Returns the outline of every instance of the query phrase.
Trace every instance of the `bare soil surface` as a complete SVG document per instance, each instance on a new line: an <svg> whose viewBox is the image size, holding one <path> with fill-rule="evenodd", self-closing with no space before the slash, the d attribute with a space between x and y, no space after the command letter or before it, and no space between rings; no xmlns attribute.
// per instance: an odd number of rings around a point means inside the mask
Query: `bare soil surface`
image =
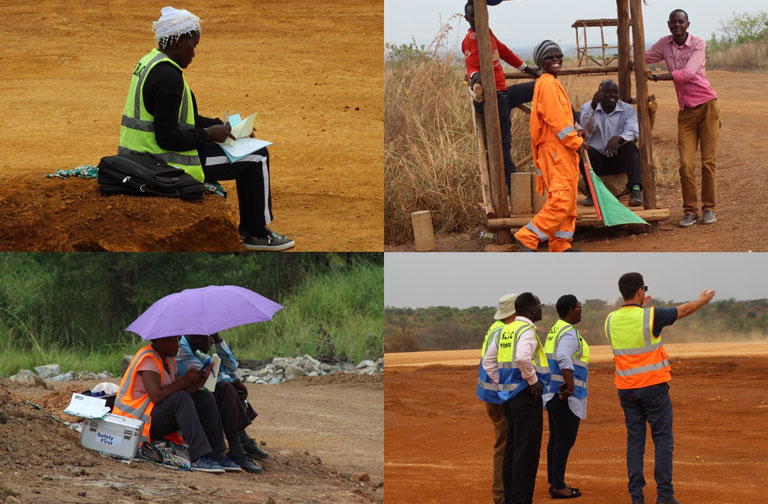
<svg viewBox="0 0 768 504"><path fill-rule="evenodd" d="M432 365L420 367L385 366L385 469L387 485L387 503L474 503L491 502L493 428L482 402L475 397L477 366L445 366L432 359ZM673 375L670 392L674 410L674 483L677 498L682 502L731 504L759 504L765 502L764 485L766 480L768 440L764 434L768 412L768 379L765 375L765 357L724 356L699 358L682 358L670 348ZM626 428L613 381L614 370L611 362L597 362L590 365L588 416L581 423L577 439L569 457L566 478L567 484L580 488L583 494L579 501L598 504L629 503L626 469ZM545 412L542 450L533 503L551 503L546 480L546 447L548 432ZM646 502L656 502L655 485L653 477L653 444L648 434L645 459ZM709 345L688 344L687 352L710 352Z"/></svg>
<svg viewBox="0 0 768 504"><path fill-rule="evenodd" d="M762 237L768 230L768 222L764 217L768 211L763 175L768 167L768 143L766 143L762 118L768 113L768 103L764 91L768 86L768 74L721 71L706 71L710 81L717 94L722 116L717 169L717 223L707 226L698 224L684 230L676 225L683 215L682 198L675 167L673 184L657 187L657 207L670 209L670 218L659 223L658 232L646 233L637 226L622 226L614 228L577 228L574 245L586 252L630 252L637 251L654 252L687 251L694 252L767 251L768 247ZM659 105L653 131L653 146L672 154L672 164L677 167L677 100L672 84L667 82L650 83L648 93L655 96ZM504 251L468 234L436 237L436 251ZM600 83L606 76L571 78L569 88L574 105L589 101ZM388 251L415 251L413 243L384 248ZM700 192L700 166L697 153L697 186Z"/></svg>
<svg viewBox="0 0 768 504"><path fill-rule="evenodd" d="M230 194L227 201L213 195L193 203L164 199L100 195L95 180L44 179L45 174L86 164L96 165L101 157L116 153L122 109L133 65L155 45L151 24L160 14L160 4L97 0L89 3L8 0L0 8L2 126L0 130L0 250L93 250L97 251L242 250L236 233L238 201L234 181L222 183ZM383 10L381 0L342 0L285 2L269 0L259 2L195 0L183 6L202 18L202 37L194 61L184 72L203 115L223 118L226 111L245 114L257 111L256 136L273 142L270 169L275 231L289 235L296 243L295 251L379 251L383 249L383 60L381 53Z"/></svg>
<svg viewBox="0 0 768 504"><path fill-rule="evenodd" d="M0 470L0 502L17 502L6 498L11 495L20 502L59 503L113 502L118 503L148 502L163 503L211 502L290 503L382 503L384 499L383 474L383 376L354 375L341 378L332 374L325 377L304 378L272 386L248 384L249 400L260 415L247 429L250 436L263 444L270 453L269 461L258 462L266 470L260 475L237 473L214 474L177 471L142 462L124 463L81 447L78 434L49 416L70 422L79 420L64 413L73 392L82 392L98 382L75 382L30 386L0 379L0 449L4 455ZM24 400L41 406L39 411Z"/></svg>

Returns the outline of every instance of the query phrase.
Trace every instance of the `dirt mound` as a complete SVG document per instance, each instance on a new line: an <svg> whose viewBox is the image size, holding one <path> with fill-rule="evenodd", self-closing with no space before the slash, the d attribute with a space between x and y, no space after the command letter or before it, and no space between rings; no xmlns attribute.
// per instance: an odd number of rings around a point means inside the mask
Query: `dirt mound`
<svg viewBox="0 0 768 504"><path fill-rule="evenodd" d="M105 196L99 193L95 179L46 179L27 176L13 186L0 190L0 249L8 250L49 251L141 251L145 250L166 251L241 251L237 229L236 211L237 203L214 195L207 195L196 201L183 201L175 198L137 197L122 195Z"/></svg>
<svg viewBox="0 0 768 504"><path fill-rule="evenodd" d="M304 377L295 380L296 383L307 386L328 385L342 384L352 386L357 388L372 389L379 390L383 388L383 373L371 375L363 374L356 374L340 372L334 372L324 376Z"/></svg>

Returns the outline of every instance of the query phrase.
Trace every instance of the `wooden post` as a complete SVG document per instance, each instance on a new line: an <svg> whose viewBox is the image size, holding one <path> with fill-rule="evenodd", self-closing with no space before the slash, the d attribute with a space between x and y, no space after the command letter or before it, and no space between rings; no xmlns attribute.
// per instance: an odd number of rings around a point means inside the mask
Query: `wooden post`
<svg viewBox="0 0 768 504"><path fill-rule="evenodd" d="M630 56L630 41L629 37L630 21L628 0L617 0L617 9L618 25L617 29L618 41L618 80L620 99L626 103L630 103L631 95L631 72L628 67Z"/></svg>
<svg viewBox="0 0 768 504"><path fill-rule="evenodd" d="M483 88L483 96L484 118L486 134L486 146L488 151L489 175L493 205L498 216L503 217L509 216L508 202L504 178L504 169L502 144L494 74L488 20L487 0L473 0L481 79ZM511 231L502 230L497 233L497 244L508 244L513 242Z"/></svg>
<svg viewBox="0 0 768 504"><path fill-rule="evenodd" d="M416 250L420 252L427 251L435 250L435 245L431 215L430 211L426 210L411 213L413 231Z"/></svg>
<svg viewBox="0 0 768 504"><path fill-rule="evenodd" d="M530 213L532 208L531 193L531 181L532 173L512 173L510 179L510 183L511 193L510 197L511 203L511 214L525 214Z"/></svg>
<svg viewBox="0 0 768 504"><path fill-rule="evenodd" d="M637 105L639 129L639 143L640 161L642 166L643 186L643 201L645 209L657 209L655 178L653 163L651 137L651 126L648 101L648 86L646 76L645 47L641 0L630 0L631 23L632 27L634 60L635 80L637 88ZM651 232L657 230L659 226L651 226Z"/></svg>
<svg viewBox="0 0 768 504"><path fill-rule="evenodd" d="M482 117L472 103L470 103L473 115L473 121L475 129L475 136L478 149L478 158L480 174L481 191L483 198L483 210L487 218L493 218L497 217L495 210L493 207L490 186L488 167L487 151L485 141L485 128ZM470 98L470 102L474 101Z"/></svg>
<svg viewBox="0 0 768 504"><path fill-rule="evenodd" d="M602 52L602 61L601 66L605 66L607 65L606 60L606 53L605 51L606 47L604 35L604 30L603 25L601 20L600 25L601 38Z"/></svg>

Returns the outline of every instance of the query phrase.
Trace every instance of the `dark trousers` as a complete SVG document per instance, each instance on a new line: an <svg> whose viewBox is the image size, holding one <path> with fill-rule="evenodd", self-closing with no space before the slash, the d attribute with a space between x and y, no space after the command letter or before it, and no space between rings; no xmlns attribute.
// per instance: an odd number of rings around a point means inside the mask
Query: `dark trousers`
<svg viewBox="0 0 768 504"><path fill-rule="evenodd" d="M510 192L510 184L511 174L516 172L516 168L511 156L511 144L512 140L511 129L511 110L520 105L532 101L534 88L535 84L535 80L520 84L509 86L506 91L497 91L497 103L501 134L502 138L502 148L505 172L505 179L508 195ZM473 102L478 112L482 115L483 111L482 104Z"/></svg>
<svg viewBox="0 0 768 504"><path fill-rule="evenodd" d="M246 414L241 401L234 387L231 382L221 381L215 385L214 395L221 419L225 436L230 436L238 433L246 428L252 422Z"/></svg>
<svg viewBox="0 0 768 504"><path fill-rule="evenodd" d="M191 394L181 391L175 392L159 403L155 404L151 414L150 438L154 440L171 433L181 430L185 442L189 447L190 461L195 461L204 456L217 455L223 452L225 446L221 421L213 394L204 390L199 390Z"/></svg>
<svg viewBox="0 0 768 504"><path fill-rule="evenodd" d="M206 161L203 167L205 182L214 183L223 180L236 180L240 219L239 231L259 237L267 237L265 228L273 219L271 208L272 204L269 176L269 154L266 147L246 156L236 163L230 163L223 150L220 146L212 142L206 142Z"/></svg>
<svg viewBox="0 0 768 504"><path fill-rule="evenodd" d="M639 157L639 152L637 146L632 142L626 142L618 147L617 155L609 158L593 147L588 147L589 158L594 172L598 176L602 175L626 173L628 179L627 186L630 190L635 184L642 188L642 174ZM586 178L586 173L584 165L580 160L580 168L582 176Z"/></svg>
<svg viewBox="0 0 768 504"><path fill-rule="evenodd" d="M650 424L652 437L655 448L655 461L654 476L657 486L657 501L670 501L675 497L672 483L673 441L673 417L672 406L669 395L669 385L665 383L655 385L634 389L618 390L619 400L624 411L627 430L627 465L629 481L628 486L630 494L633 500L643 501L643 490L645 483L643 472L643 460L646 437L646 421Z"/></svg>
<svg viewBox="0 0 768 504"><path fill-rule="evenodd" d="M575 442L580 424L580 418L571 411L568 405L568 400L560 400L556 394L547 404L549 431L549 438L547 448L547 468L548 482L552 488L557 489L567 488L564 480L568 456L571 449Z"/></svg>
<svg viewBox="0 0 768 504"><path fill-rule="evenodd" d="M533 496L539 460L543 425L542 402L541 398L535 401L527 387L514 397L503 404L504 411L507 421L507 441L502 469L505 504L531 504Z"/></svg>

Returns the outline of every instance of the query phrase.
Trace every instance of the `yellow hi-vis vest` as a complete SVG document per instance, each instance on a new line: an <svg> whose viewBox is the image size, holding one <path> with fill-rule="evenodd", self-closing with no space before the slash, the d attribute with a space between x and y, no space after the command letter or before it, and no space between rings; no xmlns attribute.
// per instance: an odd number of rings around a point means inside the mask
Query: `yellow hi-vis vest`
<svg viewBox="0 0 768 504"><path fill-rule="evenodd" d="M549 371L543 347L537 333L531 323L521 320L516 320L504 327L500 335L498 347L498 355L497 359L499 376L499 397L502 401L506 401L514 397L529 384L523 377L515 359L517 344L522 334L528 329L532 329L538 343L537 348L532 359L532 363L537 376L542 383L543 389L547 389L549 382Z"/></svg>
<svg viewBox="0 0 768 504"><path fill-rule="evenodd" d="M481 357L478 372L478 380L476 394L480 400L491 403L500 404L503 402L498 395L498 385L494 383L483 367L482 361L489 346L494 340L498 341L502 330L505 325L503 321L497 319L487 331L481 351Z"/></svg>
<svg viewBox="0 0 768 504"><path fill-rule="evenodd" d="M150 70L160 62L168 62L177 68L181 69L178 65L159 50L154 49L138 62L133 72L122 118L118 154L125 154L148 153L170 165L180 168L200 182L204 182L204 175L198 153L196 149L179 152L165 150L157 144L155 133L154 116L146 110L143 98L143 87ZM179 112L179 129L193 129L195 125L194 109L191 92L182 74L182 78L184 86Z"/></svg>
<svg viewBox="0 0 768 504"><path fill-rule="evenodd" d="M666 382L671 379L670 366L660 337L655 337L652 332L655 312L653 307L645 308L629 305L624 306L608 315L605 322L605 333L612 347L616 369L615 382L618 389L626 389L639 388Z"/></svg>
<svg viewBox="0 0 768 504"><path fill-rule="evenodd" d="M585 398L587 394L588 371L590 354L589 346L586 341L582 338L575 326L561 319L559 319L549 332L545 344L545 352L550 370L550 388L545 392L555 393L559 393L559 386L565 382L556 357L561 336L570 329L574 329L579 344L579 348L572 357L574 382L575 387L573 396L577 398Z"/></svg>

